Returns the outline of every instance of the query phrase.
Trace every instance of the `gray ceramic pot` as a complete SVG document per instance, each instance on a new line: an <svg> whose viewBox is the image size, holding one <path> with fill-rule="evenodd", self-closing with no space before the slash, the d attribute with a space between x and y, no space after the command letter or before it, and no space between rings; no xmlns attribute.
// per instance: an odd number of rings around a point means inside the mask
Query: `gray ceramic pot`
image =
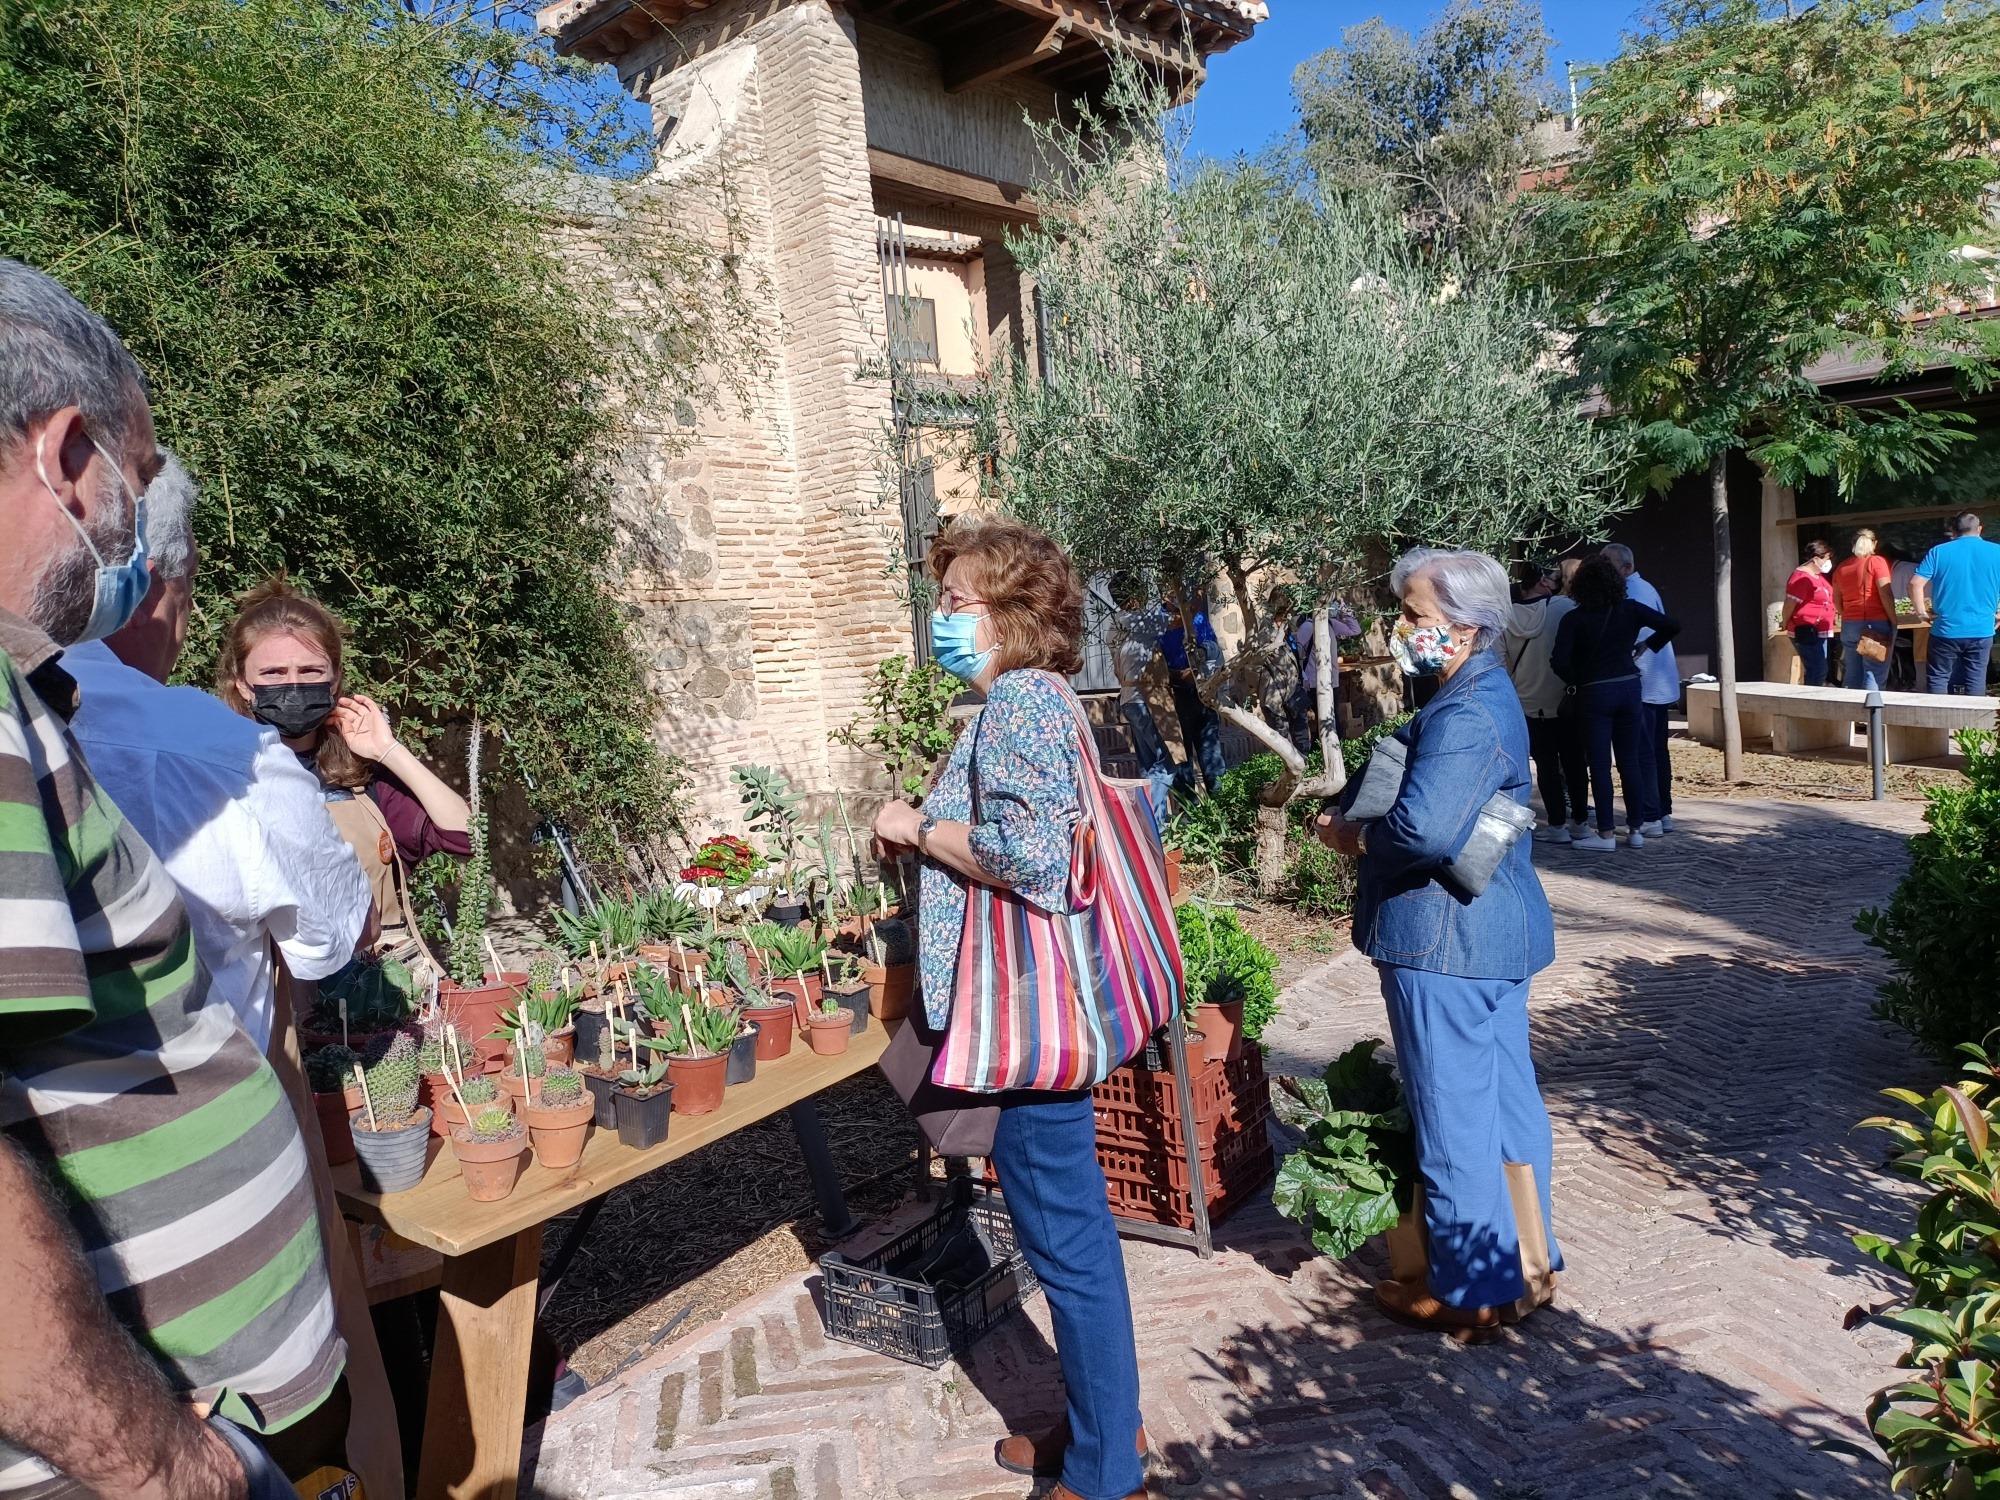
<svg viewBox="0 0 2000 1500"><path fill-rule="evenodd" d="M416 1186L423 1178L430 1139L430 1109L420 1106L412 1123L392 1131L371 1131L367 1127L365 1110L349 1116L363 1189L379 1193L403 1191Z"/></svg>

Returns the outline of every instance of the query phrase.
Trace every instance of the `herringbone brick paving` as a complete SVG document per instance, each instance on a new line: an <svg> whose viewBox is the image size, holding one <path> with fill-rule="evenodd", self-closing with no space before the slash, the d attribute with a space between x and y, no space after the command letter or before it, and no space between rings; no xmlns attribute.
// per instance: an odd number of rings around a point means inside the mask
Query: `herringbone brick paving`
<svg viewBox="0 0 2000 1500"><path fill-rule="evenodd" d="M1903 865L1902 837L1919 824L1911 804L1709 802L1686 805L1675 833L1637 853L1536 852L1558 919L1560 960L1535 987L1536 1052L1556 1129L1556 1226L1569 1263L1558 1302L1493 1344L1469 1349L1386 1322L1368 1301L1369 1265L1328 1263L1263 1203L1223 1227L1216 1258L1128 1241L1147 1413L1163 1488L1172 1497L1371 1497L1375 1500L1610 1500L1623 1496L1840 1497L1886 1494L1885 1470L1813 1447L1827 1436L1866 1440L1856 1416L1889 1369L1898 1341L1882 1331L1842 1332L1847 1306L1886 1298L1892 1287L1848 1242L1855 1229L1894 1227L1907 1195L1851 1125L1873 1109L1874 1088L1928 1075L1905 1042L1867 1014L1880 963L1850 928L1854 910L1885 897ZM1041 1302L981 1343L963 1364L932 1373L825 1340L809 1277L779 1286L549 1418L525 1479L534 1493L583 1500L653 1494L704 1500L1018 1500L1030 1488L990 1462L999 1435L1050 1420L1061 1401ZM1274 1071L1313 1071L1358 1036L1387 1034L1370 967L1345 954L1295 984L1268 1039Z"/></svg>

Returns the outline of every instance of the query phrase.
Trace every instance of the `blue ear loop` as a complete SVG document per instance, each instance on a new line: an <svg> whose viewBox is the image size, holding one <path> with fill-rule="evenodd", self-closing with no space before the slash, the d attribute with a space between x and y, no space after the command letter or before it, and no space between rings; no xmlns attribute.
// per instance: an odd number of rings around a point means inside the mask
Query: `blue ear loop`
<svg viewBox="0 0 2000 1500"><path fill-rule="evenodd" d="M68 646L108 637L126 624L144 600L152 582L148 565L147 512L144 495L133 493L122 469L93 437L92 445L134 504L134 548L126 561L109 566L81 522L63 505L46 472L38 442L36 454L37 472L59 510L75 529L97 563L92 610L81 632L71 641L60 643Z"/></svg>

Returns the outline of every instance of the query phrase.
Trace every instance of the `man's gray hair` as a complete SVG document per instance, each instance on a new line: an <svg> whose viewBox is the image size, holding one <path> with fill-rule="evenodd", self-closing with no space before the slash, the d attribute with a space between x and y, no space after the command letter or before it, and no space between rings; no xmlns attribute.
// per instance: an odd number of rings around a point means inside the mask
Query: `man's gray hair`
<svg viewBox="0 0 2000 1500"><path fill-rule="evenodd" d="M1430 578L1440 608L1451 624L1477 629L1474 652L1488 649L1507 628L1511 615L1512 597L1510 581L1503 566L1485 553L1467 550L1416 548L1399 557L1391 573L1391 588L1401 599L1411 578L1421 575Z"/></svg>
<svg viewBox="0 0 2000 1500"><path fill-rule="evenodd" d="M193 480L175 454L162 448L163 465L146 490L148 551L156 576L164 580L184 580L192 570L194 559L193 507L198 493Z"/></svg>
<svg viewBox="0 0 2000 1500"><path fill-rule="evenodd" d="M22 440L34 424L66 406L78 406L92 433L115 457L121 456L130 436L136 405L147 400L144 373L109 324L47 275L16 260L0 257L0 440L9 446Z"/></svg>
<svg viewBox="0 0 2000 1500"><path fill-rule="evenodd" d="M1634 555L1630 547L1620 543L1612 542L1603 545L1600 550L1602 554L1624 573L1630 573L1636 570Z"/></svg>

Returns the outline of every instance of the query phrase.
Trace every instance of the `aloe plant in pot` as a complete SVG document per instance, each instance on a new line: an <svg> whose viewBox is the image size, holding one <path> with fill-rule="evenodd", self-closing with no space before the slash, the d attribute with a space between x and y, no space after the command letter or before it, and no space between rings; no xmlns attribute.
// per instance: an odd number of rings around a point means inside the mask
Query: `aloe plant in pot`
<svg viewBox="0 0 2000 1500"><path fill-rule="evenodd" d="M564 1171L575 1167L583 1151L596 1107L580 1073L568 1067L551 1066L544 1074L537 1089L528 1100L524 1118L531 1135L536 1160L546 1169Z"/></svg>
<svg viewBox="0 0 2000 1500"><path fill-rule="evenodd" d="M701 1006L683 1002L680 1013L663 1037L645 1043L667 1054L670 1078L675 1088L674 1112L686 1114L710 1113L722 1105L730 1053L737 1038L739 1011L734 1007Z"/></svg>
<svg viewBox="0 0 2000 1500"><path fill-rule="evenodd" d="M407 1190L423 1179L432 1112L419 1104L418 1046L408 1034L396 1033L376 1051L372 1061L356 1066L363 1090L363 1107L349 1116L364 1189L380 1193Z"/></svg>
<svg viewBox="0 0 2000 1500"><path fill-rule="evenodd" d="M796 1016L793 1002L790 997L780 998L769 993L752 978L746 955L739 951L731 951L728 971L730 982L741 998L740 1011L743 1018L756 1023L760 1029L755 1051L757 1061L770 1061L783 1058L790 1053Z"/></svg>
<svg viewBox="0 0 2000 1500"><path fill-rule="evenodd" d="M667 1139L671 1119L674 1084L667 1079L668 1063L662 1058L642 1065L638 1064L621 1072L614 1095L619 1136L622 1144L644 1150Z"/></svg>

